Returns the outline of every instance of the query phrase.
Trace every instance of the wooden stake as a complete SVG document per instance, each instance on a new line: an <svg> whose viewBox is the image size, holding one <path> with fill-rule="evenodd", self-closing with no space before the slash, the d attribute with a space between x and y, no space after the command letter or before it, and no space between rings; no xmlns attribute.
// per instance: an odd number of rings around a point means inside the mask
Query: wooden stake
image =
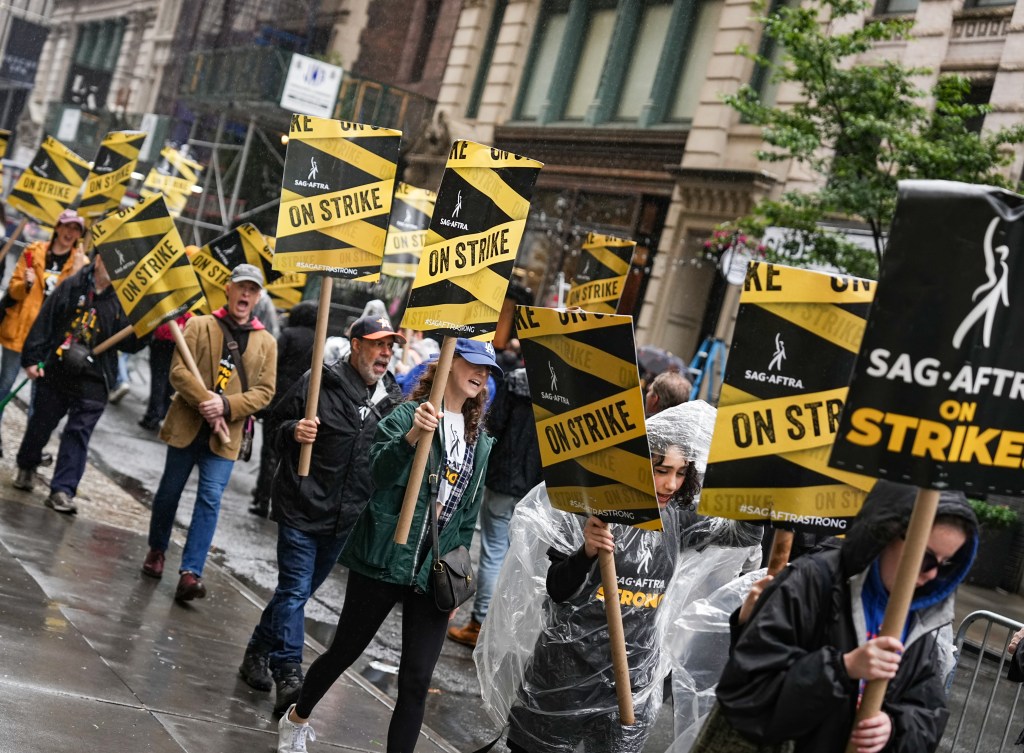
<svg viewBox="0 0 1024 753"><path fill-rule="evenodd" d="M614 556L611 552L599 550L599 564L604 595L605 610L609 628L609 639L621 725L626 726L635 724L635 720L627 655L618 592L618 584Z"/></svg>
<svg viewBox="0 0 1024 753"><path fill-rule="evenodd" d="M310 378L307 393L305 419L315 420L317 412L328 323L333 284L333 278L325 274L321 281L319 304L315 329ZM313 445L304 443L300 447L299 461L297 472L301 478L309 475Z"/></svg>
<svg viewBox="0 0 1024 753"><path fill-rule="evenodd" d="M940 491L919 488L909 523L901 556L897 569L896 580L889 598L882 624L880 634L902 640L903 629L908 615L921 565L937 512ZM884 680L874 680L867 683L854 723L854 729L859 722L876 714L881 710L888 681ZM845 753L856 753L857 747L849 742Z"/></svg>
<svg viewBox="0 0 1024 753"><path fill-rule="evenodd" d="M21 235L28 222L28 217L23 217L5 243L2 249L0 249L0 261L4 258L17 240Z"/></svg>
<svg viewBox="0 0 1024 753"><path fill-rule="evenodd" d="M430 447L433 439L433 433L420 432L402 506L396 528L394 538L395 544L406 545L424 471L429 458ZM442 400L454 355L457 338L446 336L443 341L428 400L440 414Z"/></svg>
<svg viewBox="0 0 1024 753"><path fill-rule="evenodd" d="M773 576L777 574L786 566L789 560L794 537L794 532L782 529L774 529L772 545L767 572L767 574Z"/></svg>
<svg viewBox="0 0 1024 753"><path fill-rule="evenodd" d="M116 345L131 335L133 331L133 327L130 325L115 333L99 344L96 348L92 350L92 355L99 355Z"/></svg>
<svg viewBox="0 0 1024 753"><path fill-rule="evenodd" d="M202 375L199 371L192 354L177 323L172 320L169 327L176 344L179 354L189 370L199 383L205 385ZM215 432L222 443L226 445L230 443L230 437L225 431ZM209 391L210 396L216 396L216 393Z"/></svg>

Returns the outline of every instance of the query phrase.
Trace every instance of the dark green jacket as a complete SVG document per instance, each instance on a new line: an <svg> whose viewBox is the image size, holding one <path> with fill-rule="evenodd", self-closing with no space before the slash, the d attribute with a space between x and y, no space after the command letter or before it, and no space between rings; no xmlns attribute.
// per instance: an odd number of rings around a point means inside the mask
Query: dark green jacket
<svg viewBox="0 0 1024 753"><path fill-rule="evenodd" d="M437 460L443 456L440 434L435 433L426 473L421 483L407 544L396 545L394 537L415 450L404 440L413 423L413 414L419 402L409 401L398 406L378 424L375 439L370 451L371 473L376 489L352 530L339 561L351 569L374 579L402 585L416 585L426 593L433 556L429 553L417 571L416 558L423 545L429 547L427 504L429 494L428 474L436 470ZM461 545L469 548L484 490L483 482L493 439L482 431L477 440L472 474L464 496L450 521L439 534L439 551L444 554Z"/></svg>

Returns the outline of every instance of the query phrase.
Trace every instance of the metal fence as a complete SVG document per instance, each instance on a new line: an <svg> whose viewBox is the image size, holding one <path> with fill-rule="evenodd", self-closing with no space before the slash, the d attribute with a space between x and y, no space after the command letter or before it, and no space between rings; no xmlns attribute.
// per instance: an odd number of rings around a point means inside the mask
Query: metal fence
<svg viewBox="0 0 1024 753"><path fill-rule="evenodd" d="M1023 684L1011 682L1006 679L1009 660L1007 648L1013 634L1023 626L1021 622L987 611L977 611L968 615L961 624L955 639L959 660L949 689L948 704L951 715L939 748L940 753L1002 753L1011 749L1024 719L1014 719Z"/></svg>

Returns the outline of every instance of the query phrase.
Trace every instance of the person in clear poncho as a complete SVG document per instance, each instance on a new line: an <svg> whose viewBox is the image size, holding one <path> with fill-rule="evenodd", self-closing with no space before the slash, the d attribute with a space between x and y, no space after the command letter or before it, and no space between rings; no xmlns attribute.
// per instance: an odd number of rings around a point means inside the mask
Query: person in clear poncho
<svg viewBox="0 0 1024 753"><path fill-rule="evenodd" d="M647 425L663 531L649 531L562 512L551 508L543 483L531 491L518 506L510 526L510 550L497 583L495 597L474 656L487 709L499 724L509 721L508 746L513 753L568 753L578 749L606 753L641 751L661 706L663 681L670 665L663 649L665 634L682 607L727 582L759 557L760 527L695 514L716 411L702 401L678 405L649 419ZM636 724L620 725L597 554L601 548L614 551Z"/></svg>

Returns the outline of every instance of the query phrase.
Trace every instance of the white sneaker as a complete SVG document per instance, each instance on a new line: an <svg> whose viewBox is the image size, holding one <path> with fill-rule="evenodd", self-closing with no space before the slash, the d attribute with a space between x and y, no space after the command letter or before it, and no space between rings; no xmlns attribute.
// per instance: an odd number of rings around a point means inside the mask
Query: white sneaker
<svg viewBox="0 0 1024 753"><path fill-rule="evenodd" d="M108 401L113 404L117 404L124 397L130 392L130 386L126 383L121 383L113 388L109 394Z"/></svg>
<svg viewBox="0 0 1024 753"><path fill-rule="evenodd" d="M277 753L306 753L306 738L315 741L316 737L313 729L308 723L296 724L289 720L289 716L295 707L293 703L281 717L278 724L279 735L278 740Z"/></svg>

